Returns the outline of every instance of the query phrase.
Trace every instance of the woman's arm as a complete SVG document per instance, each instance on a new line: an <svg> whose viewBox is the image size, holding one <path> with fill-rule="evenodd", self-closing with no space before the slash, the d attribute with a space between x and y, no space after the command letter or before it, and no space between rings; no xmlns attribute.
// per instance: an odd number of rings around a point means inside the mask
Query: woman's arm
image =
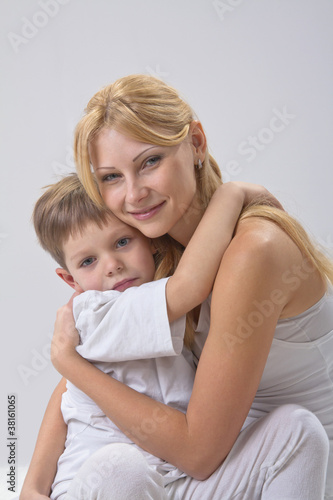
<svg viewBox="0 0 333 500"><path fill-rule="evenodd" d="M202 302L210 293L221 257L231 238L240 212L244 204L254 197L262 193L262 188L254 185L246 185L238 186L234 183L229 183L219 188L205 213L202 221L188 247L174 276L170 278L171 282L167 289L168 313L171 322ZM32 459L21 494L21 500L30 499L49 494L56 470L57 461L64 448L67 428L63 420L60 408L62 394L65 390L65 381L63 381L55 391L51 398L44 417ZM207 249L209 245L210 258L201 259ZM198 269L198 260L203 263Z"/></svg>
<svg viewBox="0 0 333 500"><path fill-rule="evenodd" d="M278 318L292 291L280 278L290 264L290 239L281 235L282 231L268 224L268 230L264 231L253 228L253 222L244 222L226 251L217 275L212 296L211 327L199 364L192 394L186 415L155 401L110 378L78 355L75 350L74 325L70 306L64 306L58 313L55 331L54 346L61 345L59 349L54 349L53 361L56 368L95 401L110 419L137 444L151 453L168 461L197 479L205 479L217 468L227 455L236 439L254 398L267 358ZM270 315L262 315L256 327L247 320L257 311L255 304L268 300L272 303ZM72 340L67 342L66 329Z"/></svg>
<svg viewBox="0 0 333 500"><path fill-rule="evenodd" d="M49 498L51 488L57 469L57 461L64 449L67 431L67 427L64 421L60 410L61 398L63 393L66 389L66 380L62 379L54 391L48 405L41 425L32 459L21 491L20 500L40 500Z"/></svg>
<svg viewBox="0 0 333 500"><path fill-rule="evenodd" d="M211 291L223 255L231 241L241 210L256 198L264 198L282 208L278 201L260 185L238 182L230 182L220 186L215 192L196 230L187 246L174 274L168 281L166 288L166 296L169 322L174 321L199 305L207 298Z"/></svg>

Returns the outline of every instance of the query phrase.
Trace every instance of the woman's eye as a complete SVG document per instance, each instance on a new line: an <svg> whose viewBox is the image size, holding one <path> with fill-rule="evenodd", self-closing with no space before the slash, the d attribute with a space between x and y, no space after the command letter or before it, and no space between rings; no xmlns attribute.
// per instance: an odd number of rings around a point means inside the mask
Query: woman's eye
<svg viewBox="0 0 333 500"><path fill-rule="evenodd" d="M86 267L92 264L95 260L92 256L91 258L88 258L84 260L81 264L81 267Z"/></svg>
<svg viewBox="0 0 333 500"><path fill-rule="evenodd" d="M113 173L105 175L102 179L102 182L111 182L115 180L120 177L120 174Z"/></svg>
<svg viewBox="0 0 333 500"><path fill-rule="evenodd" d="M157 156L151 157L146 160L145 165L145 166L150 167L154 166L161 160L161 156L159 155Z"/></svg>
<svg viewBox="0 0 333 500"><path fill-rule="evenodd" d="M120 239L117 243L117 247L120 248L124 247L129 244L130 239L128 238L124 238Z"/></svg>

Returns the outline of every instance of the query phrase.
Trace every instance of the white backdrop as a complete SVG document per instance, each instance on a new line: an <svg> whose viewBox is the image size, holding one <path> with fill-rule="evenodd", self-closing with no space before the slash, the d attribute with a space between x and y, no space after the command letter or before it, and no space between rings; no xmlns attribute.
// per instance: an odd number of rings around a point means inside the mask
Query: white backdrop
<svg viewBox="0 0 333 500"><path fill-rule="evenodd" d="M333 246L332 210L333 88L333 0L112 0L3 0L0 7L2 76L1 83L1 142L2 146L0 231L1 279L1 360L0 428L1 490L6 491L6 475L9 470L7 439L7 394L16 394L16 467L28 465L44 410L52 390L59 379L49 360L49 347L56 309L70 297L71 291L54 273L55 263L38 247L30 220L33 204L41 193L41 188L73 169L72 146L73 129L90 97L101 87L121 76L132 73L149 73L159 76L178 89L194 108L206 131L211 150L218 161L226 180L242 180L264 184L284 203L285 208L298 217L312 234L332 252ZM7 493L0 498L12 498L16 495Z"/></svg>

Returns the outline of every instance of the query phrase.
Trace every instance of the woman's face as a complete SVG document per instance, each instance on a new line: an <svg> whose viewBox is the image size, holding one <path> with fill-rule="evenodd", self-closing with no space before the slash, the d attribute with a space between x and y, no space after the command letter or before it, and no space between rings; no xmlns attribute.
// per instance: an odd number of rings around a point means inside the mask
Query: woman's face
<svg viewBox="0 0 333 500"><path fill-rule="evenodd" d="M202 158L202 154L198 154L197 141L191 132L181 144L169 147L142 143L113 129L105 128L99 133L90 146L90 157L96 176L101 194L106 204L117 217L124 222L135 227L148 237L153 238L168 233L182 243L186 233L193 232L201 216L196 197L196 182L194 169L199 157Z"/></svg>

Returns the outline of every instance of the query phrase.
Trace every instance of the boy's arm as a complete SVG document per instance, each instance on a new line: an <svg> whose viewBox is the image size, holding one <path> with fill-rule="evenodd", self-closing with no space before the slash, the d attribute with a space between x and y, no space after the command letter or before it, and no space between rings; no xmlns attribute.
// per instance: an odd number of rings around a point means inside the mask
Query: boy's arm
<svg viewBox="0 0 333 500"><path fill-rule="evenodd" d="M185 326L185 316L169 324L165 295L165 289L168 279L165 278L136 287L132 287L123 292L119 292L111 290L103 292L97 291L87 291L76 297L73 303L73 311L76 329L80 335L80 344L76 346L77 352L88 361L95 362L116 362L178 355L182 352Z"/></svg>
<svg viewBox="0 0 333 500"><path fill-rule="evenodd" d="M126 360L178 355L182 351L185 325L185 314L206 299L212 288L217 270L220 264L224 252L230 243L241 209L256 197L265 196L278 206L278 202L259 185L232 182L219 187L215 193L182 257L174 275L167 280L159 280L129 289L122 293L111 291L107 292L89 291L75 298L74 311L76 327L81 334L82 344L77 347L78 354L91 361L117 362ZM144 332L144 343L141 336L137 332Z"/></svg>
<svg viewBox="0 0 333 500"><path fill-rule="evenodd" d="M257 197L266 198L273 204L282 208L277 200L261 186L240 182L230 182L220 186L215 192L197 228L185 250L183 255L173 276L169 278L166 288L166 297L169 321L174 321L204 301L212 290L213 284L223 256L231 240L240 214L244 206Z"/></svg>
<svg viewBox="0 0 333 500"><path fill-rule="evenodd" d="M48 499L51 492L51 488L56 472L58 459L64 450L67 431L67 426L64 422L60 408L62 395L66 388L66 380L62 379L54 391L48 404L41 426L32 458L23 486L20 496L20 500L37 500Z"/></svg>

